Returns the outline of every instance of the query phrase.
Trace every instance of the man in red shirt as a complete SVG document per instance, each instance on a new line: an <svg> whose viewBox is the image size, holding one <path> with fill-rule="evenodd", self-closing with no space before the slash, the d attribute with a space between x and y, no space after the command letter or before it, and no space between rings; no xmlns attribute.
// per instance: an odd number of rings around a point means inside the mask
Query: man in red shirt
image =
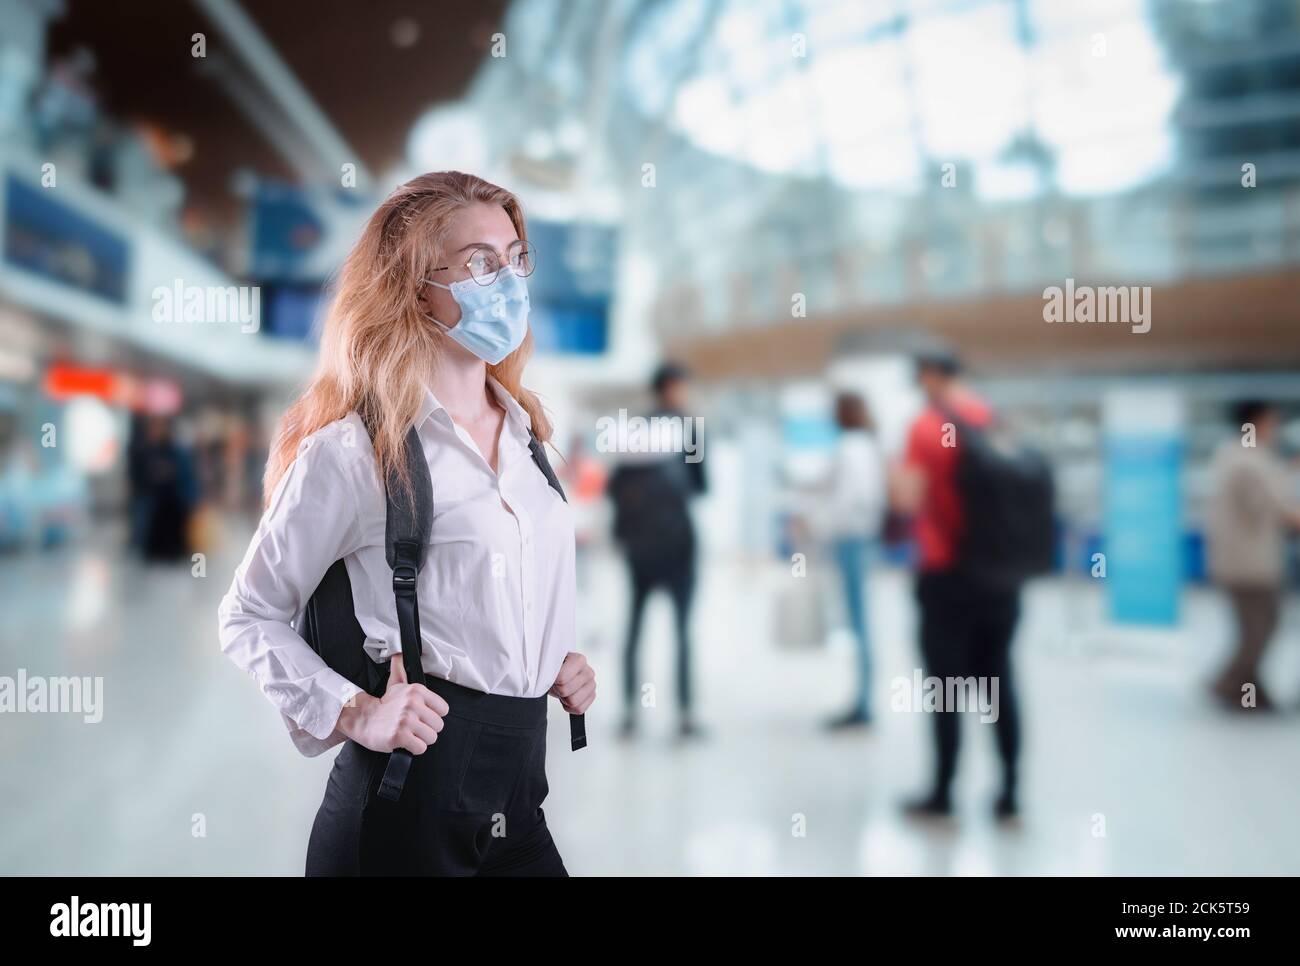
<svg viewBox="0 0 1300 966"><path fill-rule="evenodd" d="M950 354L935 351L917 358L917 379L929 403L910 428L903 464L895 479L893 495L896 508L913 516L918 554L916 592L920 615L920 648L927 676L944 679L943 695L952 693L947 682L972 676L997 683L984 693L995 696L997 743L1003 766L1003 787L994 811L1001 820L1016 816L1016 762L1019 746L1019 716L1012 683L1009 652L1019 614L1019 592L990 586L962 565L961 540L968 508L964 507L957 479L962 427L984 428L993 421L992 408L960 383L960 362ZM956 767L960 730L957 708L942 707L933 713L936 750L935 784L927 797L908 806L908 812L920 816L945 816L951 813L950 790Z"/></svg>

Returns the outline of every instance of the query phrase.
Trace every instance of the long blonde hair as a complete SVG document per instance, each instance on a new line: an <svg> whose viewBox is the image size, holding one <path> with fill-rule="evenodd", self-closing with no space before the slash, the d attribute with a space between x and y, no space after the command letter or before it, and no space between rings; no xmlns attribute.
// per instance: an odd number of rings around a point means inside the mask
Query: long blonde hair
<svg viewBox="0 0 1300 966"><path fill-rule="evenodd" d="M369 424L381 479L408 481L405 465L405 436L416 416L425 390L423 378L433 371L439 357L442 335L426 318L419 301L419 284L440 262L452 215L474 203L502 206L522 240L527 234L521 206L515 194L473 175L450 171L426 173L396 188L377 209L338 273L333 300L322 328L319 365L308 387L284 414L273 442L264 478L264 497L266 502L294 460L301 440L352 411L363 414ZM536 396L521 386L522 371L534 348L530 330L519 348L488 370L530 415L534 432L544 443L551 435L551 426Z"/></svg>

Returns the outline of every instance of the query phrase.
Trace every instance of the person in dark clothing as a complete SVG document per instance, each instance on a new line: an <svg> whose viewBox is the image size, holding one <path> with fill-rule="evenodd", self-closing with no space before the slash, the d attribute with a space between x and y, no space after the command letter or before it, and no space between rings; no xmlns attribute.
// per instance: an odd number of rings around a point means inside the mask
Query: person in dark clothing
<svg viewBox="0 0 1300 966"><path fill-rule="evenodd" d="M971 677L998 681L998 715L993 729L1003 768L1003 787L994 807L998 819L1011 819L1017 814L1016 783L1021 730L1009 652L1019 616L1018 592L982 587L964 574L950 571L919 574L916 593L920 611L920 648L927 675L946 681ZM944 708L932 714L936 755L935 783L929 795L908 807L910 812L921 817L949 815L951 808L950 790L958 758L961 718L953 708Z"/></svg>
<svg viewBox="0 0 1300 966"><path fill-rule="evenodd" d="M137 455L147 516L144 531L143 553L146 560L164 562L180 560L188 553L188 524L195 500L193 467L189 455L173 438L171 423L164 416L150 417L146 425L146 442L141 452Z"/></svg>
<svg viewBox="0 0 1300 966"><path fill-rule="evenodd" d="M689 501L707 487L697 438L692 448L676 447L667 453L657 445L649 458L622 464L611 475L607 490L615 506L614 534L629 568L632 596L625 645L624 674L625 715L622 730L626 737L636 732L639 690L637 668L641 626L646 602L655 589L667 590L674 607L677 648L676 687L682 737L697 737L701 733L694 716L691 672L689 623L696 576L696 536L689 510ZM652 384L657 404L648 424L668 426L685 417L688 372L671 362L657 369Z"/></svg>
<svg viewBox="0 0 1300 966"><path fill-rule="evenodd" d="M919 357L916 374L929 403L911 426L902 468L894 482L894 501L899 510L913 515L918 553L916 595L919 607L920 650L927 675L947 681L972 677L997 683L996 739L1003 770L1003 785L994 812L1001 821L1017 816L1016 782L1020 739L1020 721L1009 652L1019 616L1019 590L992 586L958 564L965 512L956 475L961 442L952 419L982 428L993 422L992 408L959 383L959 361L947 354L938 352ZM934 784L928 796L908 806L908 813L920 817L939 817L951 814L951 787L957 764L961 720L955 708L943 707L932 713L936 754Z"/></svg>
<svg viewBox="0 0 1300 966"><path fill-rule="evenodd" d="M149 491L147 453L149 445L147 438L148 422L144 416L135 413L131 418L126 457L129 510L129 545L132 551L143 554L149 527Z"/></svg>

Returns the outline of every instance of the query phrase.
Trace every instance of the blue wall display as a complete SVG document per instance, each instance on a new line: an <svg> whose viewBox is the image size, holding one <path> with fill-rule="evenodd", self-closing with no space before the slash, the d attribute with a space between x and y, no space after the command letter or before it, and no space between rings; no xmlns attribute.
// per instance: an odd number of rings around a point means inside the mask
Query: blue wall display
<svg viewBox="0 0 1300 966"><path fill-rule="evenodd" d="M323 293L319 285L305 283L301 284L275 284L263 286L262 322L261 331L265 336L304 341L315 341L316 333L313 327L318 314L323 308Z"/></svg>
<svg viewBox="0 0 1300 966"><path fill-rule="evenodd" d="M306 263L323 238L325 226L314 210L312 198L296 187L261 181L257 187L252 208L252 253L250 274L255 278L267 280L298 278L303 272Z"/></svg>
<svg viewBox="0 0 1300 966"><path fill-rule="evenodd" d="M1149 433L1111 436L1105 444L1105 530L1106 578L1110 615L1117 622L1173 626L1179 619L1180 593L1185 571L1185 546L1182 525L1182 467L1185 449L1180 435Z"/></svg>
<svg viewBox="0 0 1300 966"><path fill-rule="evenodd" d="M616 249L616 232L611 228L581 223L561 223L531 220L528 224L529 241L537 248L537 269L528 280L530 303L530 324L538 351L598 356L609 348L609 316Z"/></svg>
<svg viewBox="0 0 1300 966"><path fill-rule="evenodd" d="M11 264L59 283L97 296L119 305L125 304L130 247L125 240L63 202L52 197L52 190L34 186L9 175L5 187L4 259Z"/></svg>
<svg viewBox="0 0 1300 966"><path fill-rule="evenodd" d="M839 434L838 428L832 416L827 412L805 412L783 413L780 421L782 444L787 450L802 450L823 452L829 454L834 450Z"/></svg>

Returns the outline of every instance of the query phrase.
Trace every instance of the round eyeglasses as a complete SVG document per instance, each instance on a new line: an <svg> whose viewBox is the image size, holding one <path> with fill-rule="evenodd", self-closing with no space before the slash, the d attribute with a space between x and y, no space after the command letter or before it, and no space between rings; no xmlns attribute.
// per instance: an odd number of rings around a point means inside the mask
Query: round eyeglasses
<svg viewBox="0 0 1300 966"><path fill-rule="evenodd" d="M444 266L431 270L440 271L462 267L468 269L471 277L480 285L488 285L494 280L502 265L501 256L489 247L482 246L474 248L468 259L462 265ZM526 240L517 240L508 247L505 254L505 261L516 275L523 277L531 275L535 267L536 257L536 248Z"/></svg>

